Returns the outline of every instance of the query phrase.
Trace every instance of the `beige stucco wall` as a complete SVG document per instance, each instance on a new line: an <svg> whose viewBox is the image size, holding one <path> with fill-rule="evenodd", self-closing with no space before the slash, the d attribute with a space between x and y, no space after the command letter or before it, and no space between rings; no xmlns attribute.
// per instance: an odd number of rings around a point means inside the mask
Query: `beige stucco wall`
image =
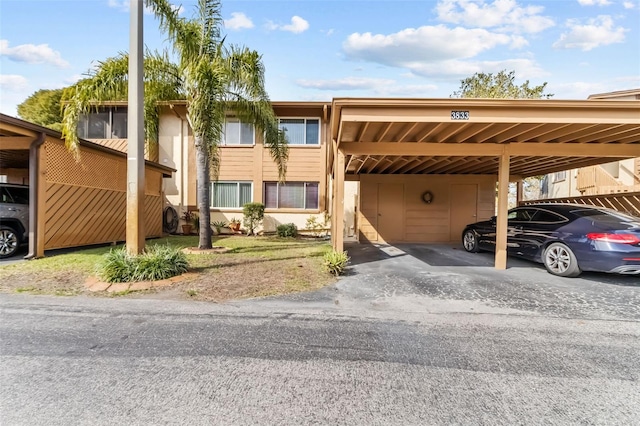
<svg viewBox="0 0 640 426"><path fill-rule="evenodd" d="M177 106L173 109L166 107L160 117L159 162L177 170L173 177L164 181L166 200L177 209L180 216L187 208L196 209L196 178L194 141L186 121L186 109L182 106ZM276 113L280 116L292 117L319 118L321 122L321 144L317 146L290 146L286 177L287 181L319 182L319 209L304 211L289 210L267 211L266 215L271 218L265 224L268 231L275 231L275 226L282 223L294 223L302 230L305 226L307 218L311 215L317 215L320 221L326 208L327 154L328 122L324 120L322 105L298 109L294 104L285 108L276 108ZM264 147L261 134L257 132L254 146L220 146L220 167L218 173L218 181L249 181L253 183L253 202L263 202L263 183L267 181L279 181L278 170L268 150ZM242 208L237 209L211 210L211 222L222 220L227 221L234 217L242 219Z"/></svg>
<svg viewBox="0 0 640 426"><path fill-rule="evenodd" d="M403 185L401 213L397 219L397 226L401 227L399 240L390 242L441 242L458 241L457 234L451 238L452 214L462 206L452 205L451 185L464 184L477 185L477 199L472 211L465 212L471 217L475 217L477 221L486 220L495 214L496 177L492 175L375 175L362 175L360 183L360 211L358 215L360 238L364 241L380 241L384 238L378 233L379 210L386 201L378 196L378 185L382 183L394 183ZM433 201L429 204L422 201L422 194L429 190L433 195Z"/></svg>
<svg viewBox="0 0 640 426"><path fill-rule="evenodd" d="M307 229L307 219L311 217L316 217L316 221L321 224L324 223L325 218L323 213L310 214L305 212L295 213L287 213L265 212L265 216L262 225L257 228L257 232L263 231L268 233L276 231L277 226L283 224L294 223L298 229L298 230L303 231ZM211 222L223 221L228 223L231 219L235 218L242 221L243 216L241 211L229 211L227 212L213 211L211 213ZM330 222L327 222L326 228L330 228ZM244 229L243 225L240 229Z"/></svg>

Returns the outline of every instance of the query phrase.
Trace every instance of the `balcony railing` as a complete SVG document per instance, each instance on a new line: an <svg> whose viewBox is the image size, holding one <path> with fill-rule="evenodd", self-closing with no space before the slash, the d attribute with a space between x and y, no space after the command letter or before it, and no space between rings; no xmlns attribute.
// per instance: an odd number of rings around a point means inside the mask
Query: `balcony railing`
<svg viewBox="0 0 640 426"><path fill-rule="evenodd" d="M518 203L519 206L537 203L566 203L590 205L609 208L632 215L640 217L640 192L630 192L622 194L609 194L585 196L548 199L527 201L522 201Z"/></svg>
<svg viewBox="0 0 640 426"><path fill-rule="evenodd" d="M576 189L584 195L606 194L608 193L627 192L631 191L634 189L623 190L626 186L612 176L600 166L591 166L578 169L576 180Z"/></svg>

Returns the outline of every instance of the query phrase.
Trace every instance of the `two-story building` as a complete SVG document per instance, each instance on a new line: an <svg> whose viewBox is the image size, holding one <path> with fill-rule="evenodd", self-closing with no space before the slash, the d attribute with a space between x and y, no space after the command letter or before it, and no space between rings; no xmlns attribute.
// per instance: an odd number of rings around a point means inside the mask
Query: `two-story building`
<svg viewBox="0 0 640 426"><path fill-rule="evenodd" d="M575 168L560 171L544 176L539 198L544 199L555 199L597 195L628 193L635 193L640 192L640 157L635 157L582 168ZM636 101L640 103L640 89L602 93L589 96L588 100L629 101Z"/></svg>
<svg viewBox="0 0 640 426"><path fill-rule="evenodd" d="M464 225L497 215L496 267L506 267L506 214L509 183L528 177L640 157L640 102L626 100L613 102L603 99L571 100L444 99L337 98L329 102L274 102L273 107L289 140L290 152L285 183L279 181L276 167L255 128L230 114L224 123L224 138L221 142L219 175L211 184L211 203L212 221L241 218L243 204L248 201L261 202L266 206L265 231L273 231L278 224L292 222L304 230L308 218L316 216L321 222L327 212L331 218L330 228L334 247L341 251L345 237L374 242L458 242ZM164 103L161 108L159 145L147 152L148 158L176 171L164 180L165 202L180 212L196 209L195 157L193 136L186 119L186 105L184 101ZM81 136L115 149L125 149L125 104L113 103L88 116L81 124Z"/></svg>

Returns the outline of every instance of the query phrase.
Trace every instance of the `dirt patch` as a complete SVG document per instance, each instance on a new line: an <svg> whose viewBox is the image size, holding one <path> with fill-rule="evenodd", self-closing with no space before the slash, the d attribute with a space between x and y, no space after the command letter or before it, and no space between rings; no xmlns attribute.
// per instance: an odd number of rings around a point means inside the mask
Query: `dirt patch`
<svg viewBox="0 0 640 426"><path fill-rule="evenodd" d="M103 297L134 297L201 300L221 302L232 299L258 297L314 290L335 282L335 278L322 268L322 255L327 249L327 244L318 240L294 239L283 240L267 237L233 237L221 239L224 245L209 250L200 250L194 247L197 239L186 240L192 243L185 249L190 265L189 272L180 281L174 280L164 282L157 286L153 285L132 284L122 291L109 291L92 281L86 286L87 279L95 274L95 265L99 256L81 266L75 258L65 264L65 256L42 261L40 269L36 268L37 264L26 262L17 267L0 268L0 292L40 294L69 295L80 294ZM185 241L184 236L178 243ZM87 256L78 252L83 257Z"/></svg>
<svg viewBox="0 0 640 426"><path fill-rule="evenodd" d="M210 249L201 249L197 247L188 247L181 250L186 254L192 254L196 255L201 254L217 254L226 253L232 250L229 247L215 246Z"/></svg>

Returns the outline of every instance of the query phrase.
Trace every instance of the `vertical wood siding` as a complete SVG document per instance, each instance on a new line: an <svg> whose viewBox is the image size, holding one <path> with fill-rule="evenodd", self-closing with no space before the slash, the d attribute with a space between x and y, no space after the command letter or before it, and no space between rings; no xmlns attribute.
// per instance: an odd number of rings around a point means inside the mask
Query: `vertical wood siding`
<svg viewBox="0 0 640 426"><path fill-rule="evenodd" d="M378 208L386 200L380 200L378 194L378 183L402 183L404 187L404 196L403 217L398 218L397 222L403 236L400 240L392 242L451 242L451 212L458 206L452 206L450 199L451 186L455 184L474 184L478 185L476 209L477 221L486 220L495 214L495 176L437 175L362 175L360 183L360 209L358 216L360 238L366 241L383 241L383 237L378 234L379 221ZM430 205L423 202L421 196L427 190L433 194L433 200Z"/></svg>

